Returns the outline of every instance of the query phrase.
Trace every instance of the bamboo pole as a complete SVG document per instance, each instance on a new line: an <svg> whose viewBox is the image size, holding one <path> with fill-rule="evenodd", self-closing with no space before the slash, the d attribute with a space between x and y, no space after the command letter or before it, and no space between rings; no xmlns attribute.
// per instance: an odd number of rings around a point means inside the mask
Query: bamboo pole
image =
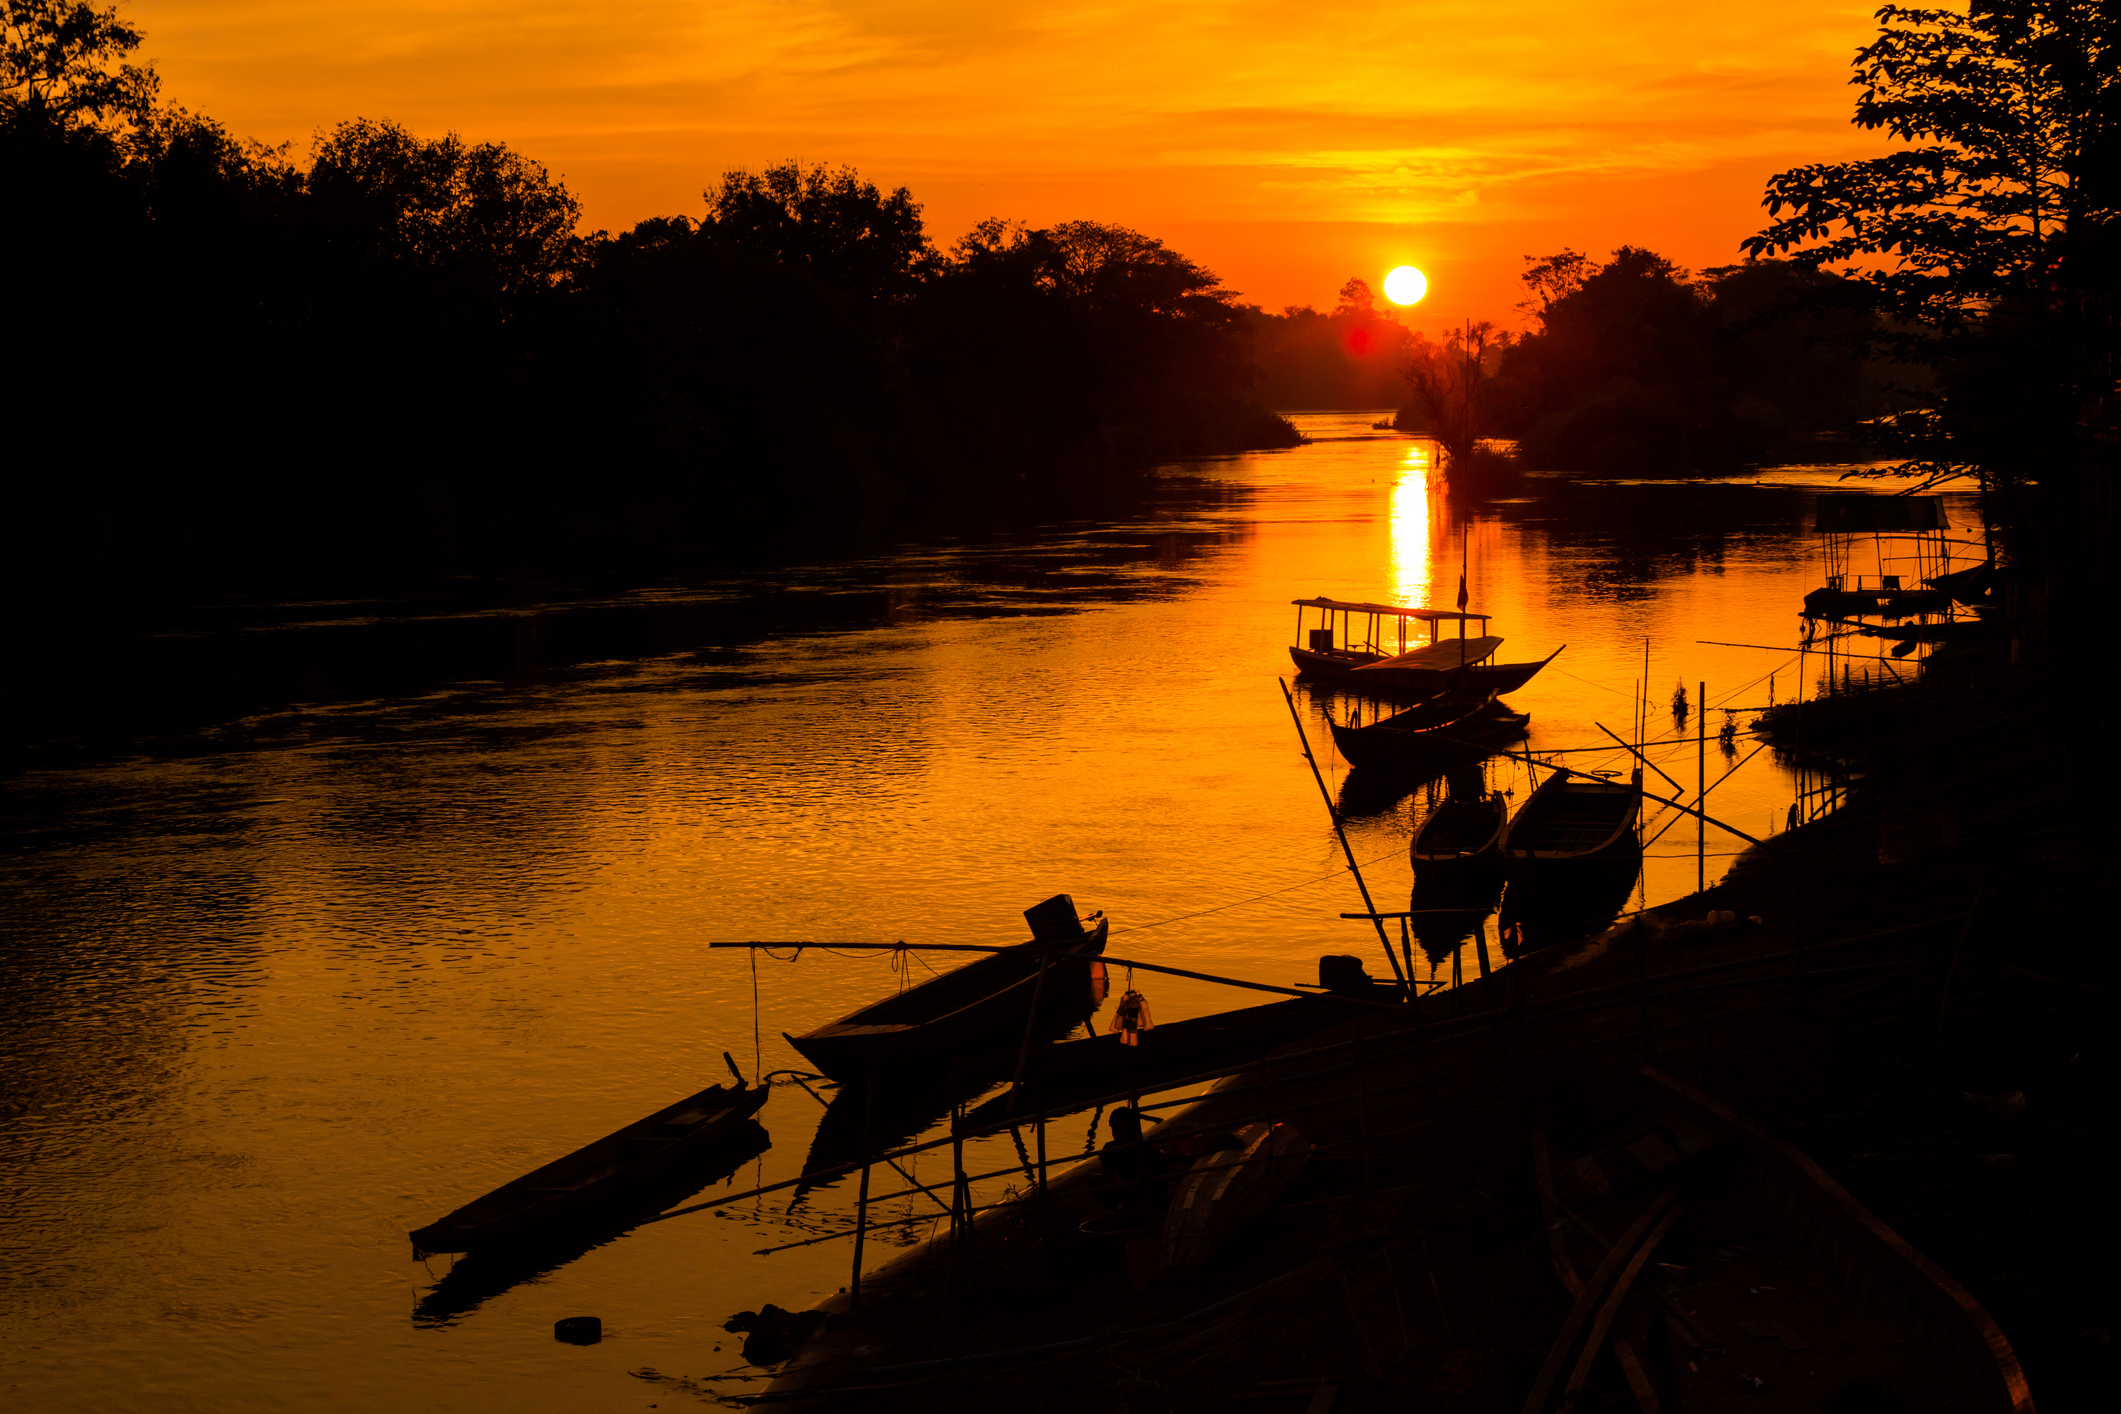
<svg viewBox="0 0 2121 1414"><path fill-rule="evenodd" d="M1324 782L1322 773L1312 752L1290 689L1285 680L1277 679L1297 730L1304 755L1312 771L1350 870L1356 881L1366 909L1374 912L1375 906L1345 833L1343 823ZM1413 994L1410 979L1403 973L1381 919L1373 919L1380 944L1394 973L1412 1001Z"/></svg>
<svg viewBox="0 0 2121 1414"><path fill-rule="evenodd" d="M1705 765L1707 706L1705 680L1697 683L1697 801L1706 797ZM1706 816L1699 816L1697 820L1697 894L1705 889L1705 844Z"/></svg>
<svg viewBox="0 0 2121 1414"><path fill-rule="evenodd" d="M1594 725L1620 746L1629 751L1644 765L1671 784L1675 790L1683 792L1683 786L1653 763L1635 746L1621 740L1618 735L1594 720Z"/></svg>
<svg viewBox="0 0 2121 1414"><path fill-rule="evenodd" d="M708 948L763 948L819 946L851 950L906 950L993 953L1007 952L1026 945L912 944L903 943L833 942L828 944L779 940L775 941L715 941L708 944ZM1253 982L1132 959L1101 955L1085 955L1085 960L1100 960L1108 964L1132 968L1243 989L1296 997L1316 996L1317 992ZM1378 1007L1398 1012L1401 1003L1371 1002L1352 997L1343 999L1348 1005Z"/></svg>

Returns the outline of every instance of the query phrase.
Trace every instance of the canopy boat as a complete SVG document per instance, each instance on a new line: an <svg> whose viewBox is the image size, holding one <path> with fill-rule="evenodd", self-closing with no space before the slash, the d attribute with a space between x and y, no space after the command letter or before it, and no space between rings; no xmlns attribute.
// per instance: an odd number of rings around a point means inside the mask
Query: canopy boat
<svg viewBox="0 0 2121 1414"><path fill-rule="evenodd" d="M1470 694L1498 696L1521 688L1556 655L1531 663L1488 663L1503 640L1484 633L1489 615L1316 598L1296 601L1298 642L1289 650L1299 675L1323 678L1401 697L1429 696L1452 684ZM1444 623L1458 623L1460 636L1447 638L1440 633ZM1429 643L1419 643L1420 625L1427 625ZM1320 621L1307 629L1307 614L1316 611ZM1469 637L1464 630L1470 622L1481 631Z"/></svg>
<svg viewBox="0 0 2121 1414"><path fill-rule="evenodd" d="M1374 723L1359 726L1330 723L1335 745L1350 764L1356 767L1401 770L1435 769L1455 759L1478 758L1523 736L1530 717L1489 699L1441 695Z"/></svg>
<svg viewBox="0 0 2121 1414"><path fill-rule="evenodd" d="M994 1050L1020 1039L1028 1023L1035 1029L1088 1018L1102 999L1092 989L1092 962L1105 948L1109 922L1101 912L1079 919L1068 896L1060 895L1025 912L1035 934L1031 940L944 973L902 993L872 1003L832 1023L799 1035L782 1034L821 1073L847 1085L903 1070L925 1074L940 1069L950 1058Z"/></svg>
<svg viewBox="0 0 2121 1414"><path fill-rule="evenodd" d="M1438 643L1441 624L1475 622L1484 628L1489 616L1445 610L1318 598L1292 601L1297 610L1297 644L1289 650L1299 674L1345 680L1356 667L1408 652L1411 646L1419 646L1418 635L1410 646L1409 624L1426 625L1430 644ZM1317 611L1319 622L1306 629L1308 612Z"/></svg>
<svg viewBox="0 0 2121 1414"><path fill-rule="evenodd" d="M705 1162L718 1147L740 1145L757 1134L750 1118L767 1102L769 1086L748 1087L740 1080L736 1087L713 1085L495 1189L409 1235L416 1249L425 1252L462 1252L586 1218L682 1165Z"/></svg>

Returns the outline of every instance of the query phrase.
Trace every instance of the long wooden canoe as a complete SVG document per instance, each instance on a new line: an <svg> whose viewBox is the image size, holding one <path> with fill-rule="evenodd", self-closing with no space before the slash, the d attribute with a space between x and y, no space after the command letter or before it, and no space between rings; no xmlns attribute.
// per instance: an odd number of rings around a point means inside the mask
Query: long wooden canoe
<svg viewBox="0 0 2121 1414"><path fill-rule="evenodd" d="M1119 1092L1133 1086L1146 1091L1185 1078L1247 1063L1346 1019L1352 1008L1336 1005L1328 993L1162 1023L1138 1035L1136 1045L1126 1046L1118 1034L1071 1040L1033 1050L1022 1097L1004 1090L966 1115L969 1124L997 1123L1013 1114L1055 1108ZM969 1078L1006 1079L1013 1075L1017 1054L1012 1050L959 1060L953 1071Z"/></svg>
<svg viewBox="0 0 2121 1414"><path fill-rule="evenodd" d="M1447 799L1425 819L1410 843L1410 859L1416 880L1441 881L1500 872L1500 843L1508 823L1507 798L1499 793L1474 797L1456 796Z"/></svg>
<svg viewBox="0 0 2121 1414"><path fill-rule="evenodd" d="M738 1138L769 1096L770 1088L715 1085L694 1094L495 1189L409 1235L416 1249L425 1252L458 1252L521 1238L536 1231L586 1218L681 1164L703 1159L718 1144Z"/></svg>
<svg viewBox="0 0 2121 1414"><path fill-rule="evenodd" d="M1361 726L1330 723L1334 742L1341 755L1353 766L1398 770L1432 770L1455 760L1476 759L1523 736L1529 720L1528 714L1515 713L1493 700L1462 699L1446 696L1434 698L1380 721Z"/></svg>
<svg viewBox="0 0 2121 1414"><path fill-rule="evenodd" d="M865 1006L839 1020L800 1035L782 1034L820 1072L845 1085L897 1078L895 1073L931 1074L954 1057L993 1051L1020 1039L1036 1005L1035 1030L1059 1020L1081 1021L1098 1005L1091 988L1091 961L1105 949L1109 920L1099 913L1077 923L1081 933L1071 940L1035 939L944 973L905 992ZM1043 989L1038 982L1042 959L1047 965Z"/></svg>

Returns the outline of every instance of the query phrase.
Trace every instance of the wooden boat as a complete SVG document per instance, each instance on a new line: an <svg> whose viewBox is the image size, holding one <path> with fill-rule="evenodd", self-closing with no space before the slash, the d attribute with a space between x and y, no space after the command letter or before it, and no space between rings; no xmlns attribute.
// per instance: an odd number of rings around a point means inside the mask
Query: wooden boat
<svg viewBox="0 0 2121 1414"><path fill-rule="evenodd" d="M1507 797L1499 793L1474 797L1450 796L1427 817L1410 842L1410 859L1416 880L1439 881L1500 873L1500 843L1508 823Z"/></svg>
<svg viewBox="0 0 2121 1414"><path fill-rule="evenodd" d="M591 1216L683 1164L705 1162L717 1146L740 1140L756 1128L748 1123L769 1097L769 1087L747 1087L740 1081L736 1087L713 1085L503 1185L409 1235L416 1249L423 1252L460 1252L513 1239Z"/></svg>
<svg viewBox="0 0 2121 1414"><path fill-rule="evenodd" d="M1463 696L1498 696L1522 687L1563 650L1559 648L1542 661L1501 665L1490 660L1503 641L1500 637L1484 636L1460 640L1451 639L1399 656L1381 659L1351 670L1345 679L1352 687L1411 699L1451 691Z"/></svg>
<svg viewBox="0 0 2121 1414"><path fill-rule="evenodd" d="M1330 996L1295 998L1162 1024L1139 1034L1136 1046L1123 1045L1121 1036L1105 1035L1038 1048L1032 1054L1021 1098L1006 1090L971 1111L965 1118L971 1124L997 1123L1010 1115L1086 1102L1134 1088L1147 1090L1220 1069L1245 1064L1346 1019L1351 1009L1334 1005ZM1012 1077L1018 1053L1012 1049L959 1061L953 1071L973 1082Z"/></svg>
<svg viewBox="0 0 2121 1414"><path fill-rule="evenodd" d="M1490 616L1453 611L1319 598L1291 601L1297 609L1297 641L1289 651L1299 675L1345 681L1360 666L1405 653L1419 644L1417 627L1410 642L1409 625L1426 625L1431 645L1438 643L1440 626L1446 622L1485 624ZM1319 623L1307 629L1306 618L1315 610Z"/></svg>
<svg viewBox="0 0 2121 1414"><path fill-rule="evenodd" d="M1609 860L1640 858L1640 843L1635 830L1641 807L1642 788L1639 770L1625 783L1558 770L1548 777L1520 807L1500 842L1505 871L1512 883L1538 876L1566 877L1578 872L1578 866Z"/></svg>
<svg viewBox="0 0 2121 1414"><path fill-rule="evenodd" d="M1432 698L1385 719L1362 726L1331 723L1333 739L1342 756L1353 766L1403 770L1432 770L1454 759L1477 758L1523 736L1530 716L1512 711L1492 700L1462 698L1448 695Z"/></svg>
<svg viewBox="0 0 2121 1414"><path fill-rule="evenodd" d="M1524 1409L1531 1414L1570 1406L1609 1355L1642 1409L1905 1408L1952 1414L2032 1414L2033 1403L2017 1360L2000 1328L1968 1293L1795 1148L1684 1083L1645 1066L1640 1109L1569 1163L1550 1165L1543 1136L1535 1136L1534 1163L1553 1267L1576 1304L1554 1340Z"/></svg>
<svg viewBox="0 0 2121 1414"><path fill-rule="evenodd" d="M739 1122L732 1130L638 1184L628 1184L623 1193L577 1220L560 1221L514 1240L483 1245L454 1261L417 1303L412 1313L415 1327L447 1327L515 1287L541 1279L599 1247L614 1242L635 1227L733 1175L742 1166L771 1148L771 1138L754 1118Z"/></svg>
<svg viewBox="0 0 2121 1414"><path fill-rule="evenodd" d="M1304 1169L1314 1148L1289 1121L1266 1121L1244 1126L1228 1143L1201 1154L1174 1184L1161 1235L1160 1268L1167 1273L1202 1265L1270 1206Z"/></svg>
<svg viewBox="0 0 2121 1414"><path fill-rule="evenodd" d="M1028 1021L1040 1029L1055 1022L1084 1020L1102 999L1092 996L1090 962L1105 949L1109 921L1100 913L1079 920L1065 894L1027 911L1035 932L1032 940L944 973L906 991L865 1006L839 1020L800 1035L782 1034L818 1071L846 1085L907 1071L924 1073L942 1069L952 1057L992 1051L1020 1040ZM1047 963L1043 987L1038 983L1042 960ZM1063 909L1073 927L1058 922Z"/></svg>
<svg viewBox="0 0 2121 1414"><path fill-rule="evenodd" d="M1520 689L1562 650L1534 663L1496 663L1487 661L1502 642L1483 633L1491 616L1453 611L1316 598L1291 602L1298 608L1297 643L1289 650L1299 676L1321 678L1403 698L1429 696L1455 682L1457 690L1473 695L1498 696ZM1444 638L1439 630L1447 623L1478 625L1482 632L1476 637ZM1428 628L1428 644L1419 643L1420 624ZM1306 628L1307 614L1317 612L1318 624Z"/></svg>

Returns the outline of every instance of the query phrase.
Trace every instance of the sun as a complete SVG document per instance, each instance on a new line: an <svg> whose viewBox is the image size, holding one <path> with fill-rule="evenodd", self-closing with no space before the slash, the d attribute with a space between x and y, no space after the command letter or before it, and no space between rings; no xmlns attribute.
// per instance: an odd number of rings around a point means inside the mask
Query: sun
<svg viewBox="0 0 2121 1414"><path fill-rule="evenodd" d="M1388 273L1384 282L1385 293L1390 300L1398 305L1409 306L1418 302L1426 295L1428 283L1422 271L1412 266L1403 265L1395 268Z"/></svg>

